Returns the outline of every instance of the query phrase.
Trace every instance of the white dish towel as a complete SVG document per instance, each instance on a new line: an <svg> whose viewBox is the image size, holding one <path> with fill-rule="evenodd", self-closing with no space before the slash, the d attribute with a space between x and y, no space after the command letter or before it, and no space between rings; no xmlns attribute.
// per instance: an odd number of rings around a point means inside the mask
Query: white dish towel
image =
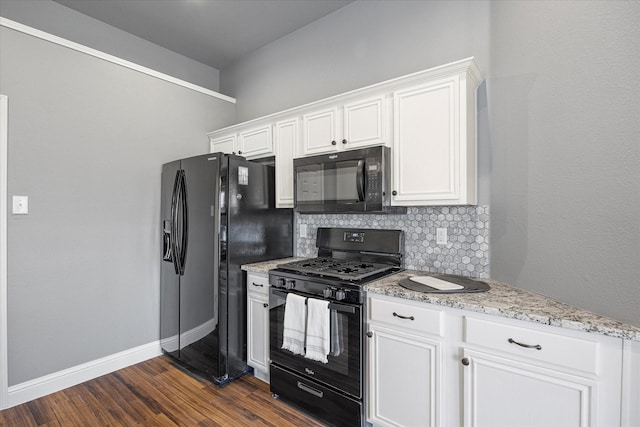
<svg viewBox="0 0 640 427"><path fill-rule="evenodd" d="M308 311L306 335L306 352L305 357L314 360L324 363L328 363L327 355L330 353L330 317L329 302L327 301L308 298Z"/></svg>
<svg viewBox="0 0 640 427"><path fill-rule="evenodd" d="M307 314L306 298L292 293L287 293L284 318L283 341L281 348L290 351L295 354L301 355L305 355L305 325Z"/></svg>

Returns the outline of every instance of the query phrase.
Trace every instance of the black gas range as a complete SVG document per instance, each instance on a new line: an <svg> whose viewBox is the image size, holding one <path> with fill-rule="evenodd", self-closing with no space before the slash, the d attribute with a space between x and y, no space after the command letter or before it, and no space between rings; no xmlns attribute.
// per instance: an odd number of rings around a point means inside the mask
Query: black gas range
<svg viewBox="0 0 640 427"><path fill-rule="evenodd" d="M318 257L280 265L270 272L270 326L271 390L274 395L296 406L329 424L345 426L360 426L365 424L364 407L364 378L365 294L363 288L365 284L402 270L404 247L403 231L397 230L352 229L338 228L319 228L317 234ZM318 361L306 357L304 348L297 354L282 348L285 328L284 321L289 293L304 298L305 304L310 300L327 301L329 332L325 361ZM308 328L308 324L301 322L300 328Z"/></svg>

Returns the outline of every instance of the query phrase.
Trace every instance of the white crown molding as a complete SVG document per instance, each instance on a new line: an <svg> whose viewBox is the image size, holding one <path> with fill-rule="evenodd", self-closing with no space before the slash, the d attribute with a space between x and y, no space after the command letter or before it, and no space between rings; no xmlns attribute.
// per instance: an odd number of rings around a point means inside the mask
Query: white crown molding
<svg viewBox="0 0 640 427"><path fill-rule="evenodd" d="M147 360L162 355L159 340L89 362L22 383L9 387L7 405L3 409L15 406L64 389Z"/></svg>
<svg viewBox="0 0 640 427"><path fill-rule="evenodd" d="M236 99L211 90L168 75L109 54L54 35L2 17L0 17L0 25L59 45L65 47L81 52L86 54L154 77L218 99L236 104Z"/></svg>

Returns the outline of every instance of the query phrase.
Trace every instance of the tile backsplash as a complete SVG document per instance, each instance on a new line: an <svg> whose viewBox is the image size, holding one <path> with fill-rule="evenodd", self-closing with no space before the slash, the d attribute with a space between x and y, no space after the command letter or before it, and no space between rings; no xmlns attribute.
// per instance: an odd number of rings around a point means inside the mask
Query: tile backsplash
<svg viewBox="0 0 640 427"><path fill-rule="evenodd" d="M443 206L441 207L409 207L406 214L388 214L384 215L368 214L295 214L296 232L296 255L303 257L317 257L317 250L315 246L316 228L321 227L391 229L404 230L405 240L405 268L408 269L485 278L489 278L489 206ZM448 236L447 244L436 244L436 228L446 228ZM308 232L303 237L300 233L300 227L305 224Z"/></svg>

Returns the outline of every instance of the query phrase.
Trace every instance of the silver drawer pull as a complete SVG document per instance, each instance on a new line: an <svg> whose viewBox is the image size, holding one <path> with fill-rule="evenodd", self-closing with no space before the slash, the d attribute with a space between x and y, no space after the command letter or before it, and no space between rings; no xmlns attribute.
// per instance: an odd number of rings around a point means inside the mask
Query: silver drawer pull
<svg viewBox="0 0 640 427"><path fill-rule="evenodd" d="M393 311L393 316L396 317L403 319L414 320L415 320L414 316L407 316L399 315L398 313L394 312Z"/></svg>
<svg viewBox="0 0 640 427"><path fill-rule="evenodd" d="M322 398L323 396L323 392L310 387L303 383L299 381L297 383L298 388L311 394L317 397Z"/></svg>
<svg viewBox="0 0 640 427"><path fill-rule="evenodd" d="M534 348L538 350L542 350L542 349L541 345L530 345L521 343L516 341L511 338L509 338L508 341L509 343L518 345L519 346L526 348Z"/></svg>
<svg viewBox="0 0 640 427"><path fill-rule="evenodd" d="M258 284L254 282L252 282L252 285L258 287L262 287L265 285L261 284Z"/></svg>

